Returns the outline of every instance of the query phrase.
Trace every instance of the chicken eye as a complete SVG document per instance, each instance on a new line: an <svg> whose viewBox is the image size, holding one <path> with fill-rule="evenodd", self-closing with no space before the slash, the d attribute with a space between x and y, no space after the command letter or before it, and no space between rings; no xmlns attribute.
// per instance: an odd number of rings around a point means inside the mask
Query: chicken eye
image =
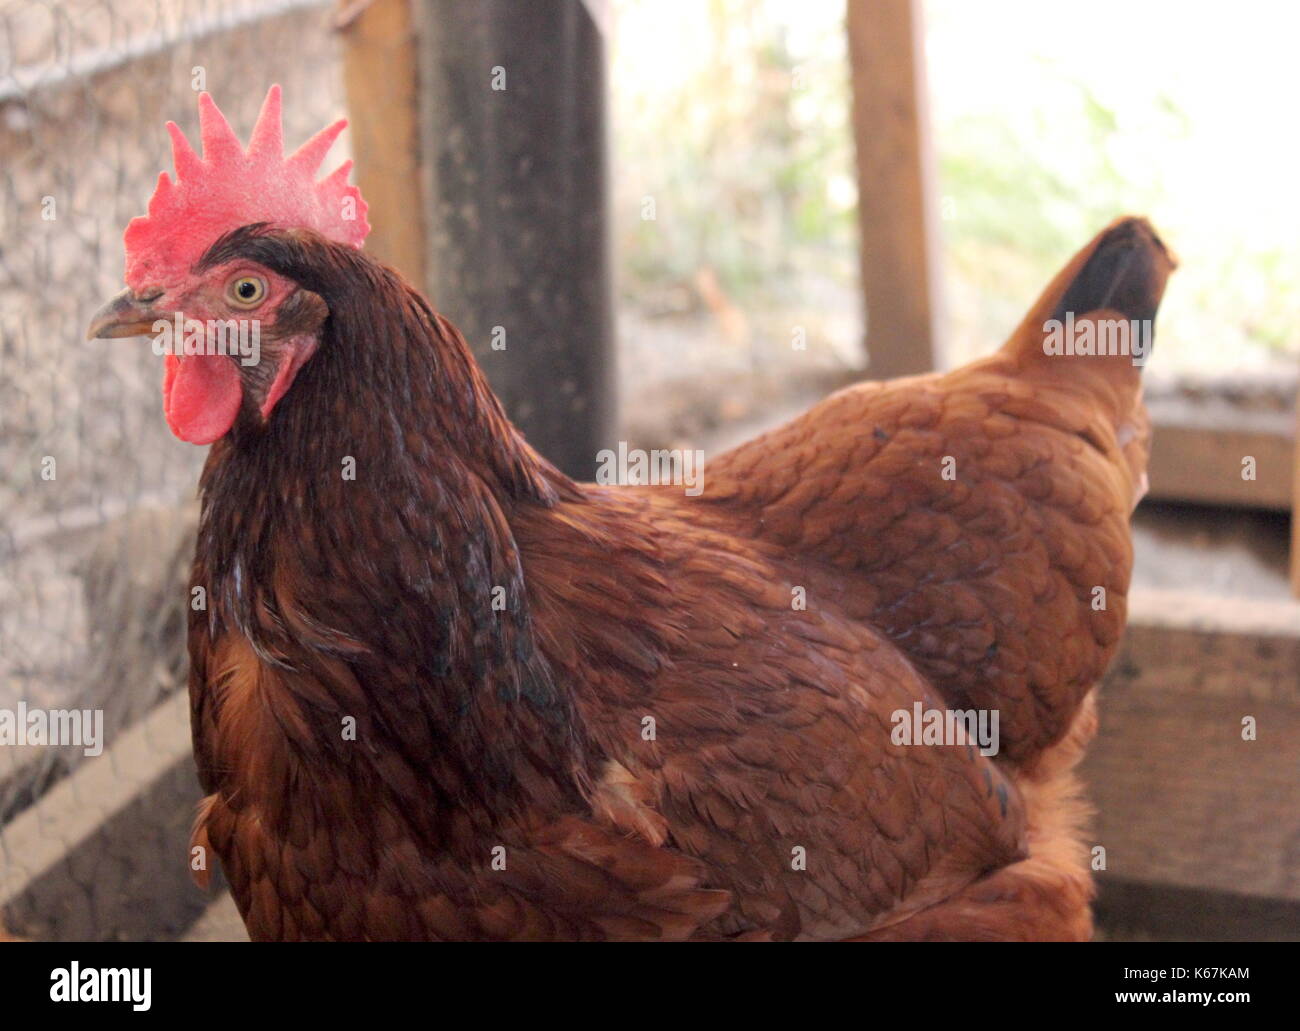
<svg viewBox="0 0 1300 1031"><path fill-rule="evenodd" d="M265 296L267 292L267 284L263 278L256 276L241 276L231 281L227 289L227 296L230 302L238 307L250 308L259 303Z"/></svg>

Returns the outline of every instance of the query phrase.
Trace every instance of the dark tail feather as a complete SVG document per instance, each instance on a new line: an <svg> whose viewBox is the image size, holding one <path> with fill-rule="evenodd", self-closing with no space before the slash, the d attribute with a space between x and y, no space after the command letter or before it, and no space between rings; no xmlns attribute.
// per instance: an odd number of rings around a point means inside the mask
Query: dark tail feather
<svg viewBox="0 0 1300 1031"><path fill-rule="evenodd" d="M1116 220L1077 254L1051 282L1008 342L1007 349L1023 360L1033 354L1042 355L1043 328L1050 319L1064 322L1070 312L1078 319L1104 311L1126 320L1154 321L1170 273L1178 262L1145 218L1128 216Z"/></svg>

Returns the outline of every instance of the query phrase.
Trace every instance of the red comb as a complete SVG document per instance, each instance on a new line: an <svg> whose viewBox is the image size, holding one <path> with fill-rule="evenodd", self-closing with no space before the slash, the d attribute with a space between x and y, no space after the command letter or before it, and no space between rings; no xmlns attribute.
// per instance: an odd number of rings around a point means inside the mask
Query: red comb
<svg viewBox="0 0 1300 1031"><path fill-rule="evenodd" d="M309 227L338 242L360 247L368 233L367 206L357 187L346 184L351 160L317 183L314 177L328 149L348 123L343 119L317 133L286 159L283 154L280 86L274 85L269 89L246 150L208 93L199 96L200 128L203 155L200 159L175 123L166 123L172 139L176 181L162 171L146 215L132 219L125 232L127 284L135 289L150 285L164 285L187 273L191 266L221 235L249 223L267 222L286 227Z"/></svg>

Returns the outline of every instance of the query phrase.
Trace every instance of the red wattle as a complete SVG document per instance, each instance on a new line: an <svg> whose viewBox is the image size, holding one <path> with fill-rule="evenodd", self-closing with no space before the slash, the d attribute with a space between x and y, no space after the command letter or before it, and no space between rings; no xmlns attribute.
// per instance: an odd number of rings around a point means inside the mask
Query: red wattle
<svg viewBox="0 0 1300 1031"><path fill-rule="evenodd" d="M165 355L163 388L165 417L170 428L179 439L198 445L209 445L227 433L237 417L242 399L242 388L239 373L230 357L197 355L181 359L170 353Z"/></svg>

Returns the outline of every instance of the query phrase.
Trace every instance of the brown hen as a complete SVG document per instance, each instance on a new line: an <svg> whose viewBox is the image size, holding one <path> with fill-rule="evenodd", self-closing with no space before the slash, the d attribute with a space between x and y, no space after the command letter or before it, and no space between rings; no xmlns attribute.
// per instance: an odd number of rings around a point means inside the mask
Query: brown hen
<svg viewBox="0 0 1300 1031"><path fill-rule="evenodd" d="M957 371L846 389L790 423L711 461L698 498L677 487L601 487L573 483L533 452L508 422L457 331L321 208L310 229L260 216L260 196L236 195L229 216L160 233L222 229L200 251L191 239L131 256L128 291L95 320L95 335L126 335L187 305L209 315L244 308L261 317L264 367L229 370L212 357L180 357L168 369L168 420L185 439L214 441L202 478L203 513L192 582L207 599L189 620L195 757L205 790L195 843L217 854L254 939L560 938L1087 939L1091 888L1074 767L1096 723L1090 694L1122 633L1131 563L1128 517L1143 488L1148 430L1140 399L1140 368L1129 354L1056 354L1047 327L1056 319L1081 332L1153 317L1173 262L1146 221L1116 221L1061 272L999 353ZM903 744L896 732L916 708L998 715L997 752L968 743ZM274 150L256 130L248 161Z"/></svg>

